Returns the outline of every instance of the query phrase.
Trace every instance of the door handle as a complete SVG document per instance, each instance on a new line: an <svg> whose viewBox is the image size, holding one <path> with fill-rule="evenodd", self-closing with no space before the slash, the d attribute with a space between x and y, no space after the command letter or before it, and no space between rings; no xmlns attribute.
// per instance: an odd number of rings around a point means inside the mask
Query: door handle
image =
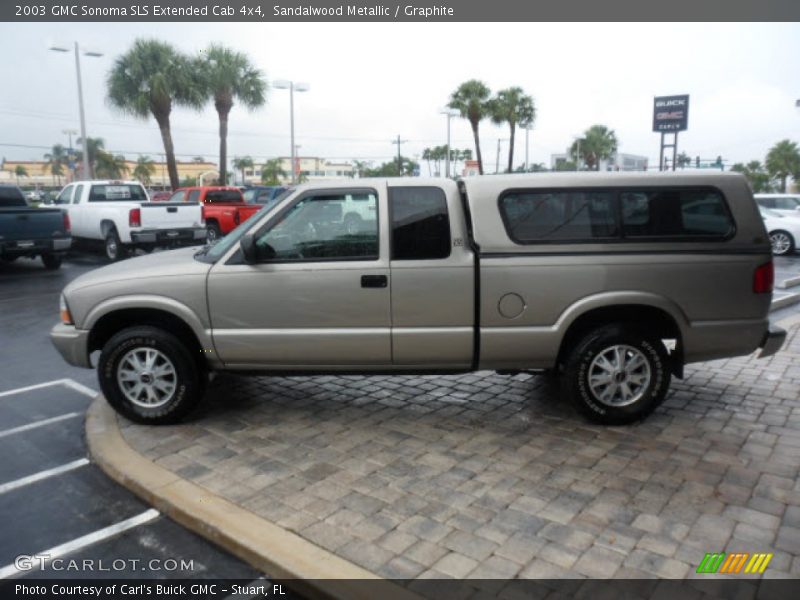
<svg viewBox="0 0 800 600"><path fill-rule="evenodd" d="M361 280L361 288L386 288L388 285L388 277L385 275L362 275Z"/></svg>

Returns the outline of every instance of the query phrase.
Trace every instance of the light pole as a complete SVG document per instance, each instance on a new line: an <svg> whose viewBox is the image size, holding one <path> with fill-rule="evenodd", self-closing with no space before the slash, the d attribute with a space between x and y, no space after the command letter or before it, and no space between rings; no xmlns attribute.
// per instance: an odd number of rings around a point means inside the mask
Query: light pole
<svg viewBox="0 0 800 600"><path fill-rule="evenodd" d="M62 134L68 135L68 154L70 163L69 168L72 174L72 178L74 178L75 170L74 157L73 153L72 140L72 136L78 134L77 130L73 129L63 129Z"/></svg>
<svg viewBox="0 0 800 600"><path fill-rule="evenodd" d="M81 73L80 66L80 56L81 52L77 40L74 44L74 49L76 68L78 91L80 122L83 155L82 174L82 179L89 179L90 175L88 152L88 140L86 132L85 114L83 98ZM49 50L60 52L70 52L69 46L53 44ZM84 50L83 55L91 57L101 57L102 53L95 51Z"/></svg>
<svg viewBox="0 0 800 600"><path fill-rule="evenodd" d="M291 156L292 172L291 183L296 185L295 164L295 158L296 160L295 149L294 122L294 103L293 96L295 91L300 92L308 91L311 87L306 83L298 83L288 80L278 80L273 82L273 86L277 89L289 89L290 93L290 118Z"/></svg>
<svg viewBox="0 0 800 600"><path fill-rule="evenodd" d="M581 154L580 152L581 138L576 136L574 139L575 139L577 145L576 150L576 171L580 171L581 169Z"/></svg>
<svg viewBox="0 0 800 600"><path fill-rule="evenodd" d="M525 133L525 166L524 168L525 172L528 172L529 164L529 132L533 127L530 125L524 125Z"/></svg>
<svg viewBox="0 0 800 600"><path fill-rule="evenodd" d="M451 118L460 114L458 111L446 109L441 111L440 110L440 114L446 115L447 119L447 134L446 157L446 177L449 178L450 176L450 166L451 144L451 129L450 124Z"/></svg>

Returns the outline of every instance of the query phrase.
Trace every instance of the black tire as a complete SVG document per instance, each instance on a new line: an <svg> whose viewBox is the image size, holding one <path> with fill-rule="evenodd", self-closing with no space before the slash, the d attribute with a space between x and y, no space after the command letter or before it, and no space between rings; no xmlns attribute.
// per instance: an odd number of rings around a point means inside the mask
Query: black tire
<svg viewBox="0 0 800 600"><path fill-rule="evenodd" d="M62 263L62 256L50 253L46 253L41 255L41 259L43 263L45 268L49 270L55 270L59 269Z"/></svg>
<svg viewBox="0 0 800 600"><path fill-rule="evenodd" d="M113 336L104 346L99 359L97 372L100 386L109 404L119 413L134 422L155 425L174 423L180 420L200 403L205 390L206 374L201 371L198 362L188 349L174 335L156 327L148 326L138 326L122 330ZM162 403L145 406L130 399L132 392L126 393L119 380L120 371L131 364L126 361L132 351L154 349L168 361L174 373L174 389L162 399Z"/></svg>
<svg viewBox="0 0 800 600"><path fill-rule="evenodd" d="M789 232L781 230L776 230L769 233L770 240L773 254L777 256L784 256L792 254L795 251L796 245L794 238Z"/></svg>
<svg viewBox="0 0 800 600"><path fill-rule="evenodd" d="M2 262L9 263L9 264L14 262L15 261L20 257L17 256L3 256L2 258Z"/></svg>
<svg viewBox="0 0 800 600"><path fill-rule="evenodd" d="M218 223L214 221L209 221L206 226L207 233L206 242L210 244L215 242L219 240L223 235L220 227Z"/></svg>
<svg viewBox="0 0 800 600"><path fill-rule="evenodd" d="M106 234L104 246L105 257L111 262L122 260L127 257L127 252L124 246L121 242L116 229L112 227Z"/></svg>
<svg viewBox="0 0 800 600"><path fill-rule="evenodd" d="M671 375L669 357L662 341L656 337L646 334L634 326L623 324L611 324L591 331L582 338L568 355L561 372L561 390L572 402L578 411L592 421L608 425L628 424L643 419L661 404L669 387ZM615 355L614 347L621 347L624 359L608 366L614 368L627 360L643 358L649 373L642 366L626 374L622 369L609 374L609 384L602 383L600 379L607 367L601 365L601 355L608 353ZM589 374L597 375L595 386L590 385ZM626 390L631 396L624 399L622 390ZM598 397L598 391L600 396L611 395L604 401ZM616 401L617 391L621 397Z"/></svg>
<svg viewBox="0 0 800 600"><path fill-rule="evenodd" d="M344 220L345 232L350 235L354 235L359 233L363 227L363 222L361 217L357 214L353 213L350 213L345 216Z"/></svg>

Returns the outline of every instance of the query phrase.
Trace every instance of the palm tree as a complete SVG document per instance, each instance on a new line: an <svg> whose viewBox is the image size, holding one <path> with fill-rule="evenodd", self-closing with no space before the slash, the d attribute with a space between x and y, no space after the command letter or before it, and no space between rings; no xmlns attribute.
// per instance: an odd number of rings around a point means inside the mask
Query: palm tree
<svg viewBox="0 0 800 600"><path fill-rule="evenodd" d="M104 147L104 140L101 138L95 138L87 137L86 142L87 152L89 167L89 173L85 175L85 177L94 178L94 168L97 161L97 156L99 152L103 151ZM83 138L78 138L76 143L82 147L84 142Z"/></svg>
<svg viewBox="0 0 800 600"><path fill-rule="evenodd" d="M155 173L156 169L154 162L149 156L138 156L136 167L135 166L133 173L134 178L138 179L144 186L150 185L152 176Z"/></svg>
<svg viewBox="0 0 800 600"><path fill-rule="evenodd" d="M51 153L43 155L46 161L55 182L60 186L60 178L63 174L63 168L67 163L69 158L67 149L62 144L57 144L52 147Z"/></svg>
<svg viewBox="0 0 800 600"><path fill-rule="evenodd" d="M242 179L241 180L243 185L245 182L245 169L252 168L254 167L254 162L251 156L245 156L243 157L238 157L234 158L232 162L233 168L239 170L241 174ZM227 181L223 176L221 170L220 176L220 180L223 182Z"/></svg>
<svg viewBox="0 0 800 600"><path fill-rule="evenodd" d="M96 162L94 168L95 174L98 178L109 179L120 179L129 171L124 156L120 155L115 155L101 150L97 154Z"/></svg>
<svg viewBox="0 0 800 600"><path fill-rule="evenodd" d="M600 161L612 158L616 152L618 147L618 142L614 131L602 125L594 125L585 132L583 138L576 140L570 148L569 152L577 164L581 158L592 170L599 170Z"/></svg>
<svg viewBox="0 0 800 600"><path fill-rule="evenodd" d="M496 124L508 123L510 128L508 163L507 173L513 171L513 159L515 140L515 132L517 124L523 127L531 127L535 119L535 108L533 98L525 94L521 87L511 87L498 92L496 97L490 103L491 120Z"/></svg>
<svg viewBox="0 0 800 600"><path fill-rule="evenodd" d="M800 152L796 143L786 139L775 144L769 151L766 157L766 169L772 177L780 180L780 190L783 194L786 190L786 179L790 176L794 179L800 178Z"/></svg>
<svg viewBox="0 0 800 600"><path fill-rule="evenodd" d="M748 164L736 163L731 167L731 171L742 173L748 180L752 188L754 193L768 193L773 191L773 183L770 175L759 161L755 160L747 163Z"/></svg>
<svg viewBox="0 0 800 600"><path fill-rule="evenodd" d="M263 106L266 101L267 84L260 70L253 66L246 55L225 47L212 44L205 53L205 58L199 68L204 75L205 92L212 97L219 117L220 156L219 160L221 181L226 181L228 118L235 99L250 110Z"/></svg>
<svg viewBox="0 0 800 600"><path fill-rule="evenodd" d="M17 165L15 168L14 173L16 178L17 184L19 187L19 183L20 177L28 177L28 173L26 169L23 165Z"/></svg>
<svg viewBox="0 0 800 600"><path fill-rule="evenodd" d="M174 104L201 109L204 99L204 88L199 73L193 64L170 45L161 41L138 39L127 53L117 58L107 78L108 98L111 104L124 112L143 119L152 114L159 127L164 147L171 186L175 188L180 186L170 126L170 115Z"/></svg>
<svg viewBox="0 0 800 600"><path fill-rule="evenodd" d="M682 169L691 164L691 158L684 151L678 154L676 161L677 165Z"/></svg>
<svg viewBox="0 0 800 600"><path fill-rule="evenodd" d="M483 174L483 166L478 132L479 124L488 114L490 90L482 81L472 79L461 84L451 95L448 107L459 111L461 117L468 119L472 128L478 165L480 174Z"/></svg>
<svg viewBox="0 0 800 600"><path fill-rule="evenodd" d="M280 158L274 158L266 161L262 167L261 178L262 183L266 185L276 185L280 184L281 180L287 178L287 173L282 168L282 163Z"/></svg>
<svg viewBox="0 0 800 600"><path fill-rule="evenodd" d="M366 174L370 169L372 161L353 160L353 167L354 175L358 176L359 178L368 176Z"/></svg>

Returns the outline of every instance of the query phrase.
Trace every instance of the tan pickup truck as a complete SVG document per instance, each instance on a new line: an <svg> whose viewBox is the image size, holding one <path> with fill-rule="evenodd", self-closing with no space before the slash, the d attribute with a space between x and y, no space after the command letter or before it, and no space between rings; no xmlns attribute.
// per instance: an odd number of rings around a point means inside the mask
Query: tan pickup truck
<svg viewBox="0 0 800 600"><path fill-rule="evenodd" d="M749 354L761 348L761 357L778 351L786 335L767 321L774 278L770 242L745 178L727 173L662 174L570 173L475 177L459 182L442 179L364 179L296 187L215 244L202 249L182 249L134 259L87 273L66 286L61 301L62 322L52 330L52 340L69 363L90 368L95 350L100 384L108 401L125 416L143 423L174 422L201 400L209 371L222 370L274 373L453 373L487 369L500 371L549 370L561 377L562 391L586 417L604 423L624 423L643 418L663 401L672 376L681 377L685 363ZM345 220L355 198L360 205L358 224Z"/></svg>

